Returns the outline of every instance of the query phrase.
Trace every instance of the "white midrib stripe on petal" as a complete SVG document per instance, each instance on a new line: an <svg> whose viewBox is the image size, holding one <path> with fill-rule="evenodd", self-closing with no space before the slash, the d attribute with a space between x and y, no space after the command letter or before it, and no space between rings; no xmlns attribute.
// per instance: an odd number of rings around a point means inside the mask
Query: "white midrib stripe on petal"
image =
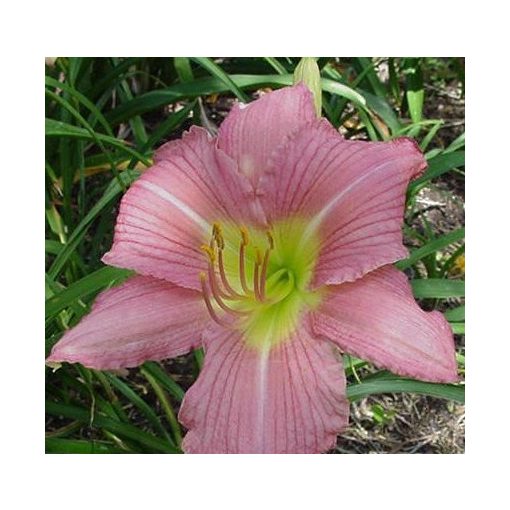
<svg viewBox="0 0 510 510"><path fill-rule="evenodd" d="M263 453L264 438L265 428L264 424L266 403L267 399L267 386L268 364L268 360L271 347L271 343L269 338L266 338L263 348L260 353L258 372L259 380L258 393L257 424L257 451Z"/></svg>
<svg viewBox="0 0 510 510"><path fill-rule="evenodd" d="M170 203L190 219L207 232L209 232L211 228L210 224L204 218L182 201L161 187L147 180L138 180L138 185L150 191L164 200Z"/></svg>
<svg viewBox="0 0 510 510"><path fill-rule="evenodd" d="M323 207L309 223L301 239L301 244L307 241L314 233L331 210L339 201L353 189L369 177L375 173L382 170L387 166L393 163L393 161L389 161L377 166L367 173L362 175L339 193L328 203Z"/></svg>

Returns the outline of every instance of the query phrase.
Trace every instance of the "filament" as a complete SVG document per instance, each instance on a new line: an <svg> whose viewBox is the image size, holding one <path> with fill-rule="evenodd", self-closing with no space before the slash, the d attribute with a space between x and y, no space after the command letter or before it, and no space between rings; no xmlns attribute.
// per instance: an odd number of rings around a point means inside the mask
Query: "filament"
<svg viewBox="0 0 510 510"><path fill-rule="evenodd" d="M236 310L232 309L225 304L221 296L221 294L218 288L216 280L214 276L214 272L210 270L209 273L209 282L211 289L211 293L219 307L225 311L225 312L237 315L243 315L246 313Z"/></svg>
<svg viewBox="0 0 510 510"><path fill-rule="evenodd" d="M217 314L218 308L230 315L241 316L251 313L247 310L238 310L227 305L224 301L241 301L255 297L257 301L262 302L266 301L265 290L270 253L274 248L274 242L272 234L268 231L266 233L269 245L263 254L258 248L254 247L255 260L253 270L253 291L248 286L246 275L246 248L250 242L248 232L244 226L240 228L241 238L239 248L239 282L243 293L236 291L229 282L226 273L223 252L225 245L222 229L220 223L214 223L210 242L201 246L201 249L207 257L208 263L208 273L200 272L200 279L202 292L207 309L212 319L217 323L223 326L230 325Z"/></svg>
<svg viewBox="0 0 510 510"><path fill-rule="evenodd" d="M269 245L265 252L262 267L260 279L260 293L261 301L265 301L265 292L267 272L270 253L274 248L274 240L271 232L267 231L266 234L268 239Z"/></svg>
<svg viewBox="0 0 510 510"><path fill-rule="evenodd" d="M218 264L221 282L231 297L235 297L239 298L244 297L235 291L229 283L226 276L223 259L223 253L222 248L218 247Z"/></svg>
<svg viewBox="0 0 510 510"><path fill-rule="evenodd" d="M207 280L206 274L202 272L200 275L200 281L202 290L202 294L208 311L212 319L217 323L222 326L229 326L226 322L219 318L214 309L211 302L209 291L207 287L206 278Z"/></svg>

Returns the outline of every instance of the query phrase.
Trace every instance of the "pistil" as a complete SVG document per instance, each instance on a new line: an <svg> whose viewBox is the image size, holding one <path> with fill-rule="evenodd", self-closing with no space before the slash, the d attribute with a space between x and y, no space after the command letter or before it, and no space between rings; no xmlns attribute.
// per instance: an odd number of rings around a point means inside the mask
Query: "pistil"
<svg viewBox="0 0 510 510"><path fill-rule="evenodd" d="M261 293L260 282L261 284L259 273L260 268L262 264L262 256L259 249L257 248L255 249L256 257L254 269L254 290L255 296L258 301L263 301Z"/></svg>
<svg viewBox="0 0 510 510"><path fill-rule="evenodd" d="M262 267L260 279L260 293L261 301L265 301L265 292L267 272L270 253L274 248L274 240L271 232L267 231L266 234L268 239L269 245L265 252Z"/></svg>
<svg viewBox="0 0 510 510"><path fill-rule="evenodd" d="M240 230L241 235L241 239L239 253L239 277L241 286L243 290L246 294L251 294L251 290L247 286L245 270L245 248L249 242L249 237L246 228L242 227Z"/></svg>

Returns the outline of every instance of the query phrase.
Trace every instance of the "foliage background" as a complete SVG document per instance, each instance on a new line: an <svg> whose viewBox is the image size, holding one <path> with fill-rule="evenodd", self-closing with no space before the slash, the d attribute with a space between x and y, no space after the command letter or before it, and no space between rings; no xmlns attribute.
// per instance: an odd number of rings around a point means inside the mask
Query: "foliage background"
<svg viewBox="0 0 510 510"><path fill-rule="evenodd" d="M69 58L47 59L45 82L46 100L46 354L66 329L78 322L100 291L125 279L129 272L101 265L100 256L110 248L117 207L123 191L150 163L154 149L166 141L178 137L194 123L214 131L228 112L234 100L249 101L268 89L290 84L297 58ZM322 57L318 59L323 80L323 114L348 138L385 140L404 135L416 138L430 164L425 174L409 186L404 236L412 256L396 264L410 276L415 294L424 308L444 310L456 335L459 369L464 372L464 212L464 63L462 58L352 58ZM183 432L175 418L184 392L200 371L201 352L164 363L149 363L122 373L99 372L76 365L65 365L55 372L46 367L46 448L48 453L178 453ZM352 413L351 426L333 453L394 452L423 453L458 453L464 450L464 385L439 385L406 380L376 369L361 360L345 359Z"/></svg>

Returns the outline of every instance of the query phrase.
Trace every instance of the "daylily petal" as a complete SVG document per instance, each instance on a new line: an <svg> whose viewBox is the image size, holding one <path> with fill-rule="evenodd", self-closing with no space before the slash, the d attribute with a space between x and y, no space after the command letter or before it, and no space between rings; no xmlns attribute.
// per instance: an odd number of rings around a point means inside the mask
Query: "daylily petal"
<svg viewBox="0 0 510 510"><path fill-rule="evenodd" d="M183 449L189 453L318 453L326 451L335 445L337 434L347 427L349 407L345 394L345 378L341 361L333 345L310 334L307 328L301 328L292 338L267 351L247 347L239 331L215 327L203 335L207 343L205 363L197 381L186 394L178 418L189 430L183 442Z"/></svg>
<svg viewBox="0 0 510 510"><path fill-rule="evenodd" d="M436 311L426 313L416 304L406 275L390 265L375 271L354 282L329 287L327 297L318 310L314 311L313 331L317 334L323 335L335 343L344 351L372 362L379 367L386 368L397 374L434 382L454 382L458 380L456 367L455 348L451 328L442 314Z"/></svg>
<svg viewBox="0 0 510 510"><path fill-rule="evenodd" d="M205 130L194 127L181 139L164 146L156 156L156 165L149 169L131 187L122 199L115 230L114 242L111 250L103 257L103 261L110 265L132 269L141 274L164 279L191 288L199 288L198 274L207 267L204 255L199 248L210 235L212 223L217 220L262 221L257 215L258 208L252 207L255 201L254 193L247 179L237 172L235 163L227 156L217 149Z"/></svg>
<svg viewBox="0 0 510 510"><path fill-rule="evenodd" d="M113 369L136 366L147 360L157 360L179 356L200 345L201 341L201 331L208 319L207 313L200 294L195 291L178 287L170 283L149 277L134 276L121 285L101 293L96 300L90 313L75 327L67 332L54 347L47 361L54 362L78 362L88 367L99 369Z"/></svg>
<svg viewBox="0 0 510 510"><path fill-rule="evenodd" d="M250 178L255 187L260 176L268 167L269 158L276 147L284 142L285 138L308 122L316 118L312 93L303 83L274 91L247 105L235 105L220 127L218 135L218 146L237 161L240 171Z"/></svg>
<svg viewBox="0 0 510 510"><path fill-rule="evenodd" d="M407 251L402 244L401 226L405 202L405 191L410 180L427 166L423 157L413 140L403 138L388 142L347 141L327 121L322 120L302 129L275 153L270 171L261 182L260 189L267 213L273 220L293 216L304 217L309 223L307 234L319 231L320 248L314 281L315 285L340 283L353 280L380 266L394 262L406 256Z"/></svg>

